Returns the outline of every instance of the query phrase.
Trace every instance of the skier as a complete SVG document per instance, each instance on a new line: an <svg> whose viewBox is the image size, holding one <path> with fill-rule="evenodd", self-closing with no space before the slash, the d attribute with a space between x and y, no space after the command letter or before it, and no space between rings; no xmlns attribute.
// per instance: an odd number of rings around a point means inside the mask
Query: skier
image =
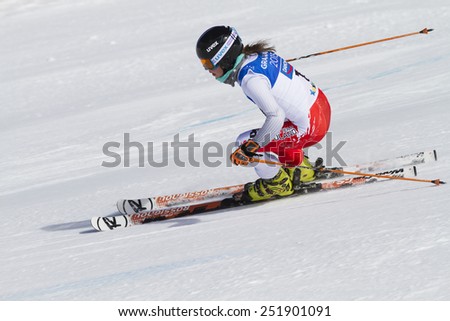
<svg viewBox="0 0 450 321"><path fill-rule="evenodd" d="M274 52L275 48L262 41L244 46L235 28L224 26L215 26L205 31L198 40L196 47L197 54L204 68L220 82L234 86L237 81L246 96L259 107L266 118L261 128L247 131L238 136L237 141L239 147L229 156L235 165L248 166L254 156L258 156L262 159L286 164L286 166L277 166L259 163L254 167L260 179L246 185L244 198L253 201L265 200L275 196L287 196L293 193L294 183L313 181L316 177L316 171L303 152L303 148L309 147L319 142L327 133L330 123L331 109L326 97L318 87Z"/></svg>

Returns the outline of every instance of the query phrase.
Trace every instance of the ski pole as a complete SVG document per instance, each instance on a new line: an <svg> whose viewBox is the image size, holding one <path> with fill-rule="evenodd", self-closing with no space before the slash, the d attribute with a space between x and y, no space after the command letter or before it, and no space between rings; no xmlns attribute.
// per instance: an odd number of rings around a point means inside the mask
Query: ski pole
<svg viewBox="0 0 450 321"><path fill-rule="evenodd" d="M431 180L425 179L421 179L405 177L400 177L388 175L373 174L367 173L355 172L342 170L328 169L319 169L319 171L330 172L345 174L351 175L366 176L370 177L383 178L401 180L420 182L423 182L432 183L436 185L445 184L447 183L439 179Z"/></svg>
<svg viewBox="0 0 450 321"><path fill-rule="evenodd" d="M423 30L416 32L409 33L395 36L367 42L362 43L344 47L316 53L311 54L295 58L288 59L285 61L290 62L311 57L345 50L354 48L368 45L377 43L396 39L410 36L420 34L427 34L435 29L431 29L425 28Z"/></svg>
<svg viewBox="0 0 450 321"><path fill-rule="evenodd" d="M349 171L334 169L319 168L317 170L325 172L330 172L342 174L354 175L359 176L363 176L379 178L383 178L397 180L413 181L418 182L423 182L432 183L436 185L445 184L447 183L438 179L431 180L427 179L421 179L404 177L400 177L388 175L375 174L358 172ZM263 163L265 164L283 166L288 166L280 162L271 161L262 159L251 158L251 162ZM298 166L304 168L311 168L304 166Z"/></svg>

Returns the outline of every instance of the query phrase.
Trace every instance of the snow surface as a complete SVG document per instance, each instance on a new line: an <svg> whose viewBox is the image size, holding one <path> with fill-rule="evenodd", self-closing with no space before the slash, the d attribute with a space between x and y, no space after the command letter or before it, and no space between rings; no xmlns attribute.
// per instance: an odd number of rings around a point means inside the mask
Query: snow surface
<svg viewBox="0 0 450 321"><path fill-rule="evenodd" d="M197 38L208 27L219 24L235 25L245 42L268 38L285 59L428 28L436 28L430 35L419 35L294 62L295 67L314 80L326 93L333 107L333 145L346 141L339 154L349 164L437 148L440 161L419 167L420 178L450 180L450 67L450 3L446 0L374 0L272 1L250 0L245 1L45 0L10 0L0 2L0 82L1 202L0 300L450 300L450 195L448 186L398 181L277 201L266 205L181 218L104 233L93 232L88 220L93 216L114 214L116 200L189 191L246 182L257 178L251 169L233 167L175 166L173 153L169 154L169 167L139 166L137 149L131 149L131 167L104 168L101 163L113 161L101 151L106 142L122 142L128 132L132 141L155 143L155 154L160 157L162 142L171 142L177 133L185 142L192 133L201 146L213 141L226 147L242 131L262 125L263 116L239 90L216 82L200 65L194 51ZM312 157L326 156L326 148L309 150ZM202 160L202 148L195 149L196 161ZM180 154L187 160L187 149Z"/></svg>

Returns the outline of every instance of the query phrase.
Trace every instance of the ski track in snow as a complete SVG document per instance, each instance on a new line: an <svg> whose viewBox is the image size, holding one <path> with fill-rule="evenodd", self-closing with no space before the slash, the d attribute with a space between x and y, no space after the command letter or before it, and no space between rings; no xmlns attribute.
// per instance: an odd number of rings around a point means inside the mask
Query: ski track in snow
<svg viewBox="0 0 450 321"><path fill-rule="evenodd" d="M333 109L331 130L333 146L309 149L311 157L323 156L341 141L347 142L338 154L350 165L423 150L438 149L438 162L418 166L420 178L450 180L449 110L450 6L445 0L422 1L326 0L315 3L258 1L214 3L213 10L197 1L150 2L142 0L130 1L8 0L0 2L0 59L1 105L0 132L1 160L0 209L2 214L0 260L0 300L449 300L450 229L448 184L439 187L409 182L389 182L277 201L255 206L163 221L107 233L94 233L88 222L92 216L115 214L115 200L181 192L246 182L256 178L252 169L225 166L228 155L221 156L221 167L175 166L173 151L166 155L169 166L140 168L137 149L131 151L130 167L105 168L100 165L111 160L101 151L106 142L123 142L125 132L133 142L153 142L156 160L163 152L163 142L171 142L177 133L184 142L193 133L203 148L210 140L227 147L240 132L260 126L264 118L239 89L219 84L203 71L194 52L196 39L208 27L221 23L235 26L245 42L268 38L283 57L288 58L433 27L433 32L293 62L295 66L326 92ZM195 150L195 160L202 160L202 148ZM181 150L181 159L187 160L187 150ZM116 150L124 159L123 149Z"/></svg>

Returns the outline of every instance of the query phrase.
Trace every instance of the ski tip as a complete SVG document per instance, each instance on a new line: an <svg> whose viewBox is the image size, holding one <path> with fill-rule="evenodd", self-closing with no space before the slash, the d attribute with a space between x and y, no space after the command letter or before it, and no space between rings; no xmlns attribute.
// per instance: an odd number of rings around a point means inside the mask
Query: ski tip
<svg viewBox="0 0 450 321"><path fill-rule="evenodd" d="M121 214L126 214L125 208L125 204L126 200L124 199L119 199L116 204L116 206L118 210Z"/></svg>
<svg viewBox="0 0 450 321"><path fill-rule="evenodd" d="M126 215L117 215L119 216L101 217L95 217L91 218L91 224L94 229L98 231L108 231L120 228L125 228L129 226L131 226L131 222L128 216Z"/></svg>
<svg viewBox="0 0 450 321"><path fill-rule="evenodd" d="M101 217L92 217L91 220L91 224L94 229L98 231L101 231L100 224Z"/></svg>

